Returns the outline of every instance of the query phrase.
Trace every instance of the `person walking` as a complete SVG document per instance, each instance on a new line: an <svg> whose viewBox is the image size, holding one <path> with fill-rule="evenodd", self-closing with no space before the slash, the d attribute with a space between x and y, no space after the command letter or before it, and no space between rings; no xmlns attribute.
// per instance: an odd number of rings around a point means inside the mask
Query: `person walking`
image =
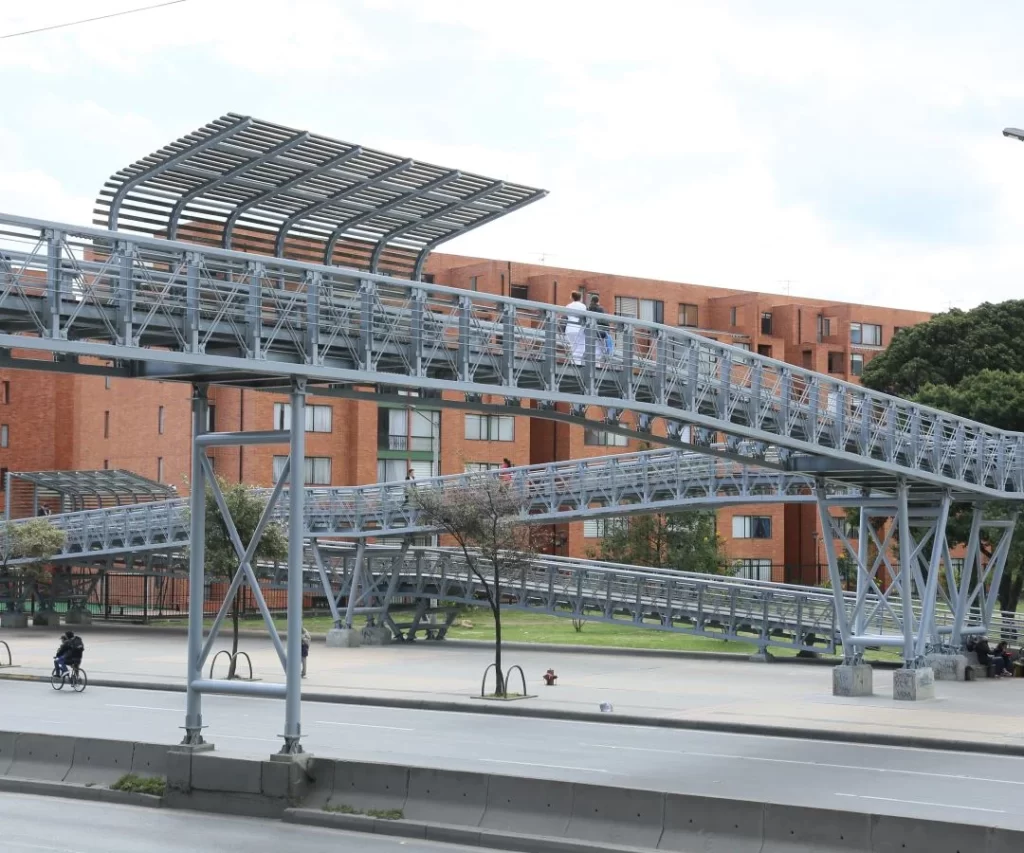
<svg viewBox="0 0 1024 853"><path fill-rule="evenodd" d="M571 301L565 306L569 311L573 312L566 317L565 334L572 361L576 365L581 365L583 361L585 346L584 317L582 316L587 310L585 305L581 300L581 293L574 290L571 294Z"/></svg>
<svg viewBox="0 0 1024 853"><path fill-rule="evenodd" d="M611 332L609 321L602 319L598 319L596 324L598 333L598 341L599 345L598 352L601 359L606 361L610 359L614 352L614 339ZM590 296L588 311L601 314L608 314L607 310L600 304L600 295L595 293Z"/></svg>
<svg viewBox="0 0 1024 853"><path fill-rule="evenodd" d="M301 637L301 677L305 678L307 674L307 662L309 650L311 643L311 634L303 625Z"/></svg>

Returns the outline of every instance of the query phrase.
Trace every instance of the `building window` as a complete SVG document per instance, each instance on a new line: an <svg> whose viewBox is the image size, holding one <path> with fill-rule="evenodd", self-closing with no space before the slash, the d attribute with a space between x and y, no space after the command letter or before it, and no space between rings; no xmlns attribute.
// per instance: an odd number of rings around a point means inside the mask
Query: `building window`
<svg viewBox="0 0 1024 853"><path fill-rule="evenodd" d="M332 431L332 407L328 405L306 405L305 410L305 432L319 432L328 433ZM274 403L274 428L278 430L291 430L291 403Z"/></svg>
<svg viewBox="0 0 1024 853"><path fill-rule="evenodd" d="M772 348L770 345L760 344L759 343L757 351L759 355L770 358L772 357Z"/></svg>
<svg viewBox="0 0 1024 853"><path fill-rule="evenodd" d="M304 457L304 485L331 485L331 465L332 461L330 457ZM273 456L273 478L275 482L281 477L288 456Z"/></svg>
<svg viewBox="0 0 1024 853"><path fill-rule="evenodd" d="M899 333L905 329L907 327L898 326L894 326L893 333L893 337L894 337Z"/></svg>
<svg viewBox="0 0 1024 853"><path fill-rule="evenodd" d="M831 374L842 374L844 371L844 352L830 351L828 354L828 372Z"/></svg>
<svg viewBox="0 0 1024 853"><path fill-rule="evenodd" d="M514 441L515 417L509 416L465 414L465 440Z"/></svg>
<svg viewBox="0 0 1024 853"><path fill-rule="evenodd" d="M612 432L588 427L584 427L584 444L590 446L607 446L624 447L628 446L628 437Z"/></svg>
<svg viewBox="0 0 1024 853"><path fill-rule="evenodd" d="M615 532L625 524L625 518L608 518L586 519L583 523L583 534L585 538L603 538L609 534Z"/></svg>
<svg viewBox="0 0 1024 853"><path fill-rule="evenodd" d="M529 300L529 287L526 285L518 285L512 284L510 287L510 296L515 299Z"/></svg>
<svg viewBox="0 0 1024 853"><path fill-rule="evenodd" d="M850 374L854 376L862 376L864 365L864 356L861 354L855 353L851 355Z"/></svg>
<svg viewBox="0 0 1024 853"><path fill-rule="evenodd" d="M770 559L753 559L746 558L736 560L732 563L736 577L759 581L771 582L771 574L772 564Z"/></svg>
<svg viewBox="0 0 1024 853"><path fill-rule="evenodd" d="M737 326L737 308L733 306L730 310L730 325L733 327Z"/></svg>
<svg viewBox="0 0 1024 853"><path fill-rule="evenodd" d="M435 275L431 273L425 273L421 275L421 281L424 283L431 284L435 283Z"/></svg>
<svg viewBox="0 0 1024 853"><path fill-rule="evenodd" d="M664 302L661 300L645 299L641 299L639 306L639 319L646 322L657 323L664 323Z"/></svg>
<svg viewBox="0 0 1024 853"><path fill-rule="evenodd" d="M109 459L104 459L103 464L103 469L105 470L109 470Z"/></svg>
<svg viewBox="0 0 1024 853"><path fill-rule="evenodd" d="M10 404L10 382L6 380L1 383L0 385L0 403L5 404Z"/></svg>
<svg viewBox="0 0 1024 853"><path fill-rule="evenodd" d="M207 457L211 471L216 472L216 460L214 456L208 454Z"/></svg>
<svg viewBox="0 0 1024 853"><path fill-rule="evenodd" d="M0 426L0 447L5 448L9 448L9 427L6 423Z"/></svg>
<svg viewBox="0 0 1024 853"><path fill-rule="evenodd" d="M0 467L0 491L5 491L7 487L7 476L9 471L9 467Z"/></svg>
<svg viewBox="0 0 1024 853"><path fill-rule="evenodd" d="M772 535L772 519L768 516L734 516L732 520L732 537L736 539L770 539Z"/></svg>
<svg viewBox="0 0 1024 853"><path fill-rule="evenodd" d="M639 317L639 308L638 301L635 297L615 296L615 315L636 319Z"/></svg>
<svg viewBox="0 0 1024 853"><path fill-rule="evenodd" d="M831 318L826 317L819 315L817 319L818 333L818 340L820 343L822 338L831 336Z"/></svg>
<svg viewBox="0 0 1024 853"><path fill-rule="evenodd" d="M164 483L164 461L163 457L157 457L157 483Z"/></svg>
<svg viewBox="0 0 1024 853"><path fill-rule="evenodd" d="M212 432L216 431L216 405L208 405L206 417L206 426L205 428L206 432Z"/></svg>
<svg viewBox="0 0 1024 853"><path fill-rule="evenodd" d="M773 316L771 312L761 312L761 334L770 336L773 335Z"/></svg>
<svg viewBox="0 0 1024 853"><path fill-rule="evenodd" d="M681 303L678 306L678 325L685 327L698 327L698 306L695 304Z"/></svg>
<svg viewBox="0 0 1024 853"><path fill-rule="evenodd" d="M469 289L473 291L478 291L479 287L478 288L479 280L479 276L471 276L469 280Z"/></svg>
<svg viewBox="0 0 1024 853"><path fill-rule="evenodd" d="M158 406L158 434L163 435L165 430L165 406Z"/></svg>
<svg viewBox="0 0 1024 853"><path fill-rule="evenodd" d="M850 340L851 344L868 346L882 346L882 326L876 324L850 323Z"/></svg>
<svg viewBox="0 0 1024 853"><path fill-rule="evenodd" d="M110 390L111 386L111 377L107 376L104 379L105 386L105 390Z"/></svg>
<svg viewBox="0 0 1024 853"><path fill-rule="evenodd" d="M480 463L465 463L465 473L482 473L498 469L500 467L499 463L482 462Z"/></svg>
<svg viewBox="0 0 1024 853"><path fill-rule="evenodd" d="M103 430L103 437L108 440L110 433L110 411L104 411Z"/></svg>
<svg viewBox="0 0 1024 853"><path fill-rule="evenodd" d="M740 342L736 341L730 345L746 351L751 351L751 347L750 343L744 342Z"/></svg>

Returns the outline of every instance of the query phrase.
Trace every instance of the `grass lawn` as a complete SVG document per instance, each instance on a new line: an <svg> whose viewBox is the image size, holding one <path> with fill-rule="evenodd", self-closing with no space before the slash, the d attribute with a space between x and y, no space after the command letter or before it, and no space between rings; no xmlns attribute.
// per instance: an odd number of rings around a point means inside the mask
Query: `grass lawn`
<svg viewBox="0 0 1024 853"><path fill-rule="evenodd" d="M738 642L665 631L636 628L629 624L617 625L595 622L585 623L581 632L577 633L570 618L520 611L507 611L502 613L503 640L510 642L539 643L644 649L723 652L749 656L757 651L756 643ZM448 633L450 639L494 641L494 619L488 608L466 609L455 621ZM330 617L307 617L303 623L311 633L325 633L334 625ZM872 660L899 660L899 655L890 651L868 652L867 657ZM264 625L261 619L241 621L243 629L259 629ZM792 656L796 653L788 649L772 647L771 654L781 657ZM230 620L225 620L221 636L230 636ZM274 620L280 630L286 626L284 618Z"/></svg>

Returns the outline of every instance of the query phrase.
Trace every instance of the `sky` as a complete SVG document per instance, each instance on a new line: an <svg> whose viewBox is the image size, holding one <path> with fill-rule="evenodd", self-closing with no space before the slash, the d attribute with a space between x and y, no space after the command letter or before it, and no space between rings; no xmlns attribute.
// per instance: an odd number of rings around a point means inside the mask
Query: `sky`
<svg viewBox="0 0 1024 853"><path fill-rule="evenodd" d="M682 0L481 2L477 0L189 0L159 9L0 41L0 212L90 225L97 191L114 171L230 111L445 166L545 188L548 198L441 247L443 251L693 283L935 311L1019 297L1024 268L1024 145L1001 136L1004 126L1024 126L1024 4L1010 0L967 2L893 0L823 3L818 0ZM159 0L20 0L0 4L0 35L131 9Z"/></svg>

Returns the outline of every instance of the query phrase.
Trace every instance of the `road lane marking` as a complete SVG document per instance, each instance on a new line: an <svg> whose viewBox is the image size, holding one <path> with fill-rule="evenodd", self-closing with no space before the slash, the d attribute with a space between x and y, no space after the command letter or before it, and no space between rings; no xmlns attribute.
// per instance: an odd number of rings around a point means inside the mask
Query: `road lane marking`
<svg viewBox="0 0 1024 853"><path fill-rule="evenodd" d="M956 809L999 814L1006 814L1006 811L986 808L966 806L959 804L935 803L936 802L919 801L864 795L860 795L849 793L835 792L836 796L869 800L937 807L947 809Z"/></svg>
<svg viewBox="0 0 1024 853"><path fill-rule="evenodd" d="M482 762L521 766L546 768L551 769L571 770L587 772L602 773L608 773L611 771L597 768L573 766L542 764L534 762L525 762L483 758L476 759Z"/></svg>
<svg viewBox="0 0 1024 853"><path fill-rule="evenodd" d="M406 728L389 726L362 724L346 722L326 721L313 721L315 724L341 726L365 728L407 732L414 732L415 728Z"/></svg>
<svg viewBox="0 0 1024 853"><path fill-rule="evenodd" d="M153 706L144 706L120 704L106 704L106 707L143 710L162 711L178 713L182 712L182 708L168 708Z"/></svg>
<svg viewBox="0 0 1024 853"><path fill-rule="evenodd" d="M650 753L681 755L697 757L817 767L831 769L854 770L884 774L892 774L918 776L945 779L953 779L986 783L1023 786L1024 781L1009 780L969 776L958 774L947 774L919 771L872 767L859 765L850 765L755 756L746 756L687 751L676 751L660 749L623 746L608 744L581 743L580 746Z"/></svg>

